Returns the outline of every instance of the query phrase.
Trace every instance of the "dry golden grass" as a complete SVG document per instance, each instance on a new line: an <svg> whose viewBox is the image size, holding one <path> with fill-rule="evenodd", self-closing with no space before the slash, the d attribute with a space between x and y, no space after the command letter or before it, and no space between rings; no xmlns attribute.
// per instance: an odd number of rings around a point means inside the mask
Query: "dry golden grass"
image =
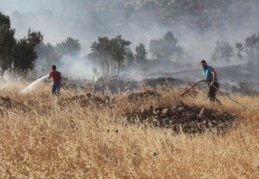
<svg viewBox="0 0 259 179"><path fill-rule="evenodd" d="M259 177L259 125L258 120L259 96L252 97L240 96L234 98L255 112L251 112L243 109L225 97L219 97L225 106L211 106L201 90L197 96L187 96L183 99L185 103L216 108L236 113L240 117L238 124L225 135L214 135L210 133L205 133L195 137L183 134L176 135L169 129L163 129L145 128L140 125L129 125L123 115L129 112L137 112L152 105L164 107L175 104L175 97L179 94L179 90L157 90L162 95L160 99L149 99L143 102L134 102L130 103L126 101L127 94L114 95L111 100L111 107L82 108L78 103L72 102L65 105L58 105L56 99L49 95L49 88L43 85L38 91L27 95L21 95L16 88L1 91L2 96L9 95L14 101L14 107L7 109L3 108L4 113L0 120L0 178L249 178L253 179ZM63 90L63 97L69 97Z"/></svg>

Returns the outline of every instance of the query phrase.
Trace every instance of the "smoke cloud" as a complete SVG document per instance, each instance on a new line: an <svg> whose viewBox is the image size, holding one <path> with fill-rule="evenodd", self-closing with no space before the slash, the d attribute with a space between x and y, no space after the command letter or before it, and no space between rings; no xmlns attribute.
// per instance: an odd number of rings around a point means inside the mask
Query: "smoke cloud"
<svg viewBox="0 0 259 179"><path fill-rule="evenodd" d="M246 37L258 31L259 25L257 21L259 4L256 0L247 2L240 0L234 1L223 4L215 5L214 9L205 8L210 3L204 3L204 7L202 10L198 9L194 12L183 10L183 13L176 17L169 17L165 19L166 23L158 18L163 9L160 8L161 12L157 10L156 1L144 1L151 4L146 8L142 7L138 1L128 0L98 0L94 1L88 0L80 0L76 1L68 0L46 0L42 1L30 0L25 0L21 1L13 0L6 1L0 0L0 11L10 16L13 28L15 28L17 38L21 38L25 36L29 28L33 30L40 31L44 36L45 42L49 42L54 45L70 36L79 40L82 46L81 54L76 56L67 56L62 58L62 64L58 64L60 70L76 78L92 78L94 65L83 57L90 52L90 46L92 42L96 41L99 36L106 36L110 38L119 35L132 42L130 47L134 51L136 44L143 43L149 50L149 40L161 38L167 31L172 31L174 35L178 40L178 44L184 49L185 55L180 59L174 59L176 68L167 67L163 65L154 64L154 72L175 72L189 69L194 70L200 69L199 63L201 59L209 60L214 49L216 40L231 42L229 43L234 46L236 42L244 42ZM221 61L208 63L219 68L227 65L231 66L246 63L235 59L229 64ZM130 74L135 74L141 70L133 69ZM218 7L227 9L223 12L218 11ZM207 28L206 24L210 24L214 21L214 25ZM148 74L139 74L137 78ZM197 13L203 14L198 18ZM179 62L183 65L179 69ZM203 26L199 25L198 22L202 22ZM148 58L152 58L149 52ZM175 1L170 1L172 5Z"/></svg>

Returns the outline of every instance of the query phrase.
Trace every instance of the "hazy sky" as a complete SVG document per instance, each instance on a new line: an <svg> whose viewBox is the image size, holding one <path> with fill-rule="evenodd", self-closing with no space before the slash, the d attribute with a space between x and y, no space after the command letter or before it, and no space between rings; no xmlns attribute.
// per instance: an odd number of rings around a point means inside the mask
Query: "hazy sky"
<svg viewBox="0 0 259 179"><path fill-rule="evenodd" d="M54 43L59 42L69 36L77 38L82 37L84 29L88 29L83 22L87 22L87 18L86 13L82 12L82 8L79 3L70 3L73 1L62 0L41 0L43 1L35 0L0 0L0 11L7 15L11 18L12 27L16 29L16 37L20 38L25 36L29 28L33 29L31 30L41 31L44 36L45 42L49 42ZM87 35L84 36L87 37Z"/></svg>
<svg viewBox="0 0 259 179"><path fill-rule="evenodd" d="M80 0L74 0L76 1L70 0L7 0L0 0L1 5L0 8L1 11L9 14L16 10L20 12L36 11L45 10L43 9L54 10L59 10L70 9L76 7L80 8Z"/></svg>

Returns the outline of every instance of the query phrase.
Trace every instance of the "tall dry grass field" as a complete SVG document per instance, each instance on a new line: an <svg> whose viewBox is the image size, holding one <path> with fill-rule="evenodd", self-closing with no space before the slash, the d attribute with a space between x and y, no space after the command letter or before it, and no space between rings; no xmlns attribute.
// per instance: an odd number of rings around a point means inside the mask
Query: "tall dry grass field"
<svg viewBox="0 0 259 179"><path fill-rule="evenodd" d="M2 96L8 95L12 99L13 107L7 107L1 103L2 114L0 121L0 178L187 178L249 178L253 179L259 177L259 112L259 96L250 97L244 96L235 96L235 99L253 111L248 111L237 105L225 97L219 97L224 104L223 106L211 106L202 91L196 96L187 96L182 100L188 104L194 104L231 112L238 116L235 126L223 135L217 135L209 132L194 136L183 134L176 134L170 129L155 128L129 124L125 118L126 113L139 111L150 106L166 106L175 104L175 96L180 92L176 90L158 91L162 95L158 100L151 99L140 102L126 102L127 94L120 94L112 96L111 105L101 107L94 104L84 107L74 100L59 104L56 98L49 94L49 87L43 86L29 94L23 95L15 88L0 91ZM64 90L62 98L69 98ZM69 91L74 95L73 91Z"/></svg>

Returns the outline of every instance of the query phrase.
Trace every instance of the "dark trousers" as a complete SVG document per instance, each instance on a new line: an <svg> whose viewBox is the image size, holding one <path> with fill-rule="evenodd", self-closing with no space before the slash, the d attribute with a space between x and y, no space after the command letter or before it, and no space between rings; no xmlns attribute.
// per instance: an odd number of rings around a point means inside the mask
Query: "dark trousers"
<svg viewBox="0 0 259 179"><path fill-rule="evenodd" d="M52 90L52 94L55 95L59 95L60 90L61 86L61 81L54 81L53 83Z"/></svg>
<svg viewBox="0 0 259 179"><path fill-rule="evenodd" d="M208 96L211 102L215 102L216 100L216 94L217 92L219 87L219 83L217 82L215 82L213 86L209 86L209 89Z"/></svg>

